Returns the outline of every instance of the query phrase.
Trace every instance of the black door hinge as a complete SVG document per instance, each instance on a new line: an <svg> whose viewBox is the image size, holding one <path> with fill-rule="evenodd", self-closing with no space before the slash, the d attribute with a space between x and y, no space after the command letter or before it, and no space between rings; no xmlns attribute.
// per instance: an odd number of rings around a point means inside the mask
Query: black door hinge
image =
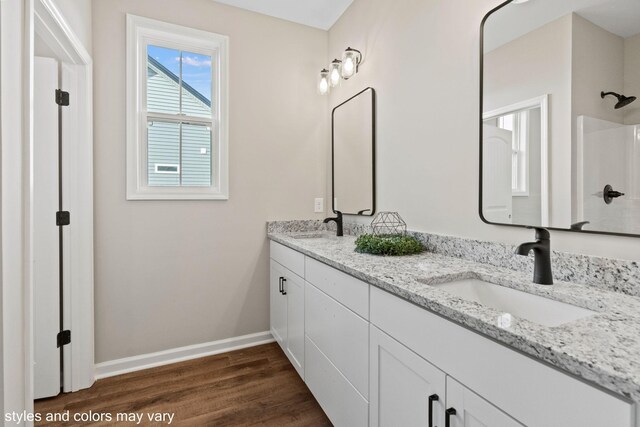
<svg viewBox="0 0 640 427"><path fill-rule="evenodd" d="M69 106L69 100L70 102L69 96L69 92L63 91L59 89L57 89L55 93L56 100L56 104L60 106Z"/></svg>
<svg viewBox="0 0 640 427"><path fill-rule="evenodd" d="M70 225L70 212L68 211L58 211L60 212L56 212L56 225L59 226L65 226Z"/></svg>
<svg viewBox="0 0 640 427"><path fill-rule="evenodd" d="M71 331L69 330L65 330L60 332L57 334L57 347L59 348L63 346L71 343Z"/></svg>

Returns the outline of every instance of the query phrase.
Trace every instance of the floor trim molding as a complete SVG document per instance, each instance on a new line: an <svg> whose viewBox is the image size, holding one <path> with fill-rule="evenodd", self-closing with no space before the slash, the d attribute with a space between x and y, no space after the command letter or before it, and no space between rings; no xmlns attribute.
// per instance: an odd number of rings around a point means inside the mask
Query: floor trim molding
<svg viewBox="0 0 640 427"><path fill-rule="evenodd" d="M210 342L172 349L99 363L95 365L95 376L96 380L132 372L189 360L218 354L227 352L274 342L275 340L269 331L257 333Z"/></svg>

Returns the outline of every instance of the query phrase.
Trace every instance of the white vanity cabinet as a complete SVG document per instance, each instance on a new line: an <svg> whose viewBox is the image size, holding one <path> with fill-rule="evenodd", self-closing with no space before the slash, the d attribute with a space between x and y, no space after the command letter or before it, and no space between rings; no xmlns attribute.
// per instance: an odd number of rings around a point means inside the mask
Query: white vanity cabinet
<svg viewBox="0 0 640 427"><path fill-rule="evenodd" d="M274 250L274 244L272 243L270 266L270 325L271 332L301 377L304 379L304 280L298 273L304 274L304 255L294 251L281 245Z"/></svg>
<svg viewBox="0 0 640 427"><path fill-rule="evenodd" d="M519 427L638 427L635 405L420 307L275 242L271 242L271 331L333 424L338 427L344 426Z"/></svg>

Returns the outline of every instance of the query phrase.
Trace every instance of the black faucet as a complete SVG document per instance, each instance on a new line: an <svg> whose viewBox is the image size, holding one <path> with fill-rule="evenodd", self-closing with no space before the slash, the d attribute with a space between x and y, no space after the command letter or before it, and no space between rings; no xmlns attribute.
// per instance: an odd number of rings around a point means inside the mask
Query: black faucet
<svg viewBox="0 0 640 427"><path fill-rule="evenodd" d="M336 213L337 217L334 218L330 217L327 218L322 222L326 224L332 221L336 222L337 228L337 234L336 234L338 237L343 236L343 217L342 212L338 211L333 211Z"/></svg>
<svg viewBox="0 0 640 427"><path fill-rule="evenodd" d="M516 248L515 253L524 256L528 256L529 252L533 250L535 258L534 265L534 275L533 282L538 284L549 285L553 285L553 276L551 266L550 234L547 229L535 227L537 241L533 242L523 243Z"/></svg>
<svg viewBox="0 0 640 427"><path fill-rule="evenodd" d="M582 221L580 222L579 222L571 224L570 229L573 230L582 230L584 226L590 223L589 221Z"/></svg>

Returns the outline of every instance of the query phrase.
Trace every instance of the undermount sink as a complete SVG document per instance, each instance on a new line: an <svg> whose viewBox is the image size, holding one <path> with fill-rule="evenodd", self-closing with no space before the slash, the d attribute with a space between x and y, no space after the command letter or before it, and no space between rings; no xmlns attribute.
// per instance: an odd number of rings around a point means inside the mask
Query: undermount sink
<svg viewBox="0 0 640 427"><path fill-rule="evenodd" d="M591 310L510 288L477 279L473 278L431 285L468 301L472 301L491 308L546 326L556 327L597 313Z"/></svg>

